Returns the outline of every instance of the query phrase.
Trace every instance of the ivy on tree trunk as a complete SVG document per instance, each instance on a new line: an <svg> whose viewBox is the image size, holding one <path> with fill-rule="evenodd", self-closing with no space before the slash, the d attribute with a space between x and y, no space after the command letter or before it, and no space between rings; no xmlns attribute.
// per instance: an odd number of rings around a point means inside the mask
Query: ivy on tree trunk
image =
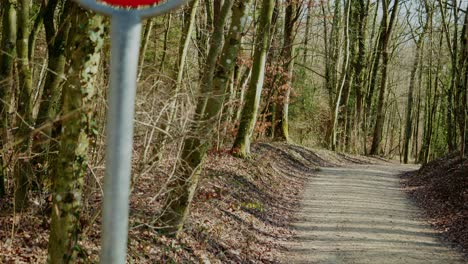
<svg viewBox="0 0 468 264"><path fill-rule="evenodd" d="M91 138L94 134L94 114L95 104L94 99L96 92L95 80L98 73L105 32L103 18L75 7L71 22L72 26L70 34L70 40L67 45L67 60L69 64L68 78L64 86L61 124L59 141L59 154L53 169L53 184L52 188L53 194L52 216L48 252L49 263L68 263L73 261L77 254L79 247L80 224L79 220L82 207L82 191L84 179L88 169L88 150Z"/></svg>

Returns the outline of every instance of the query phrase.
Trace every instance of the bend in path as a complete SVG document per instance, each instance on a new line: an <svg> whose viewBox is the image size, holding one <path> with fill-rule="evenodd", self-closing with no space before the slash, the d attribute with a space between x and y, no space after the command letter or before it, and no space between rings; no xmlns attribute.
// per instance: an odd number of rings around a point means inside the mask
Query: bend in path
<svg viewBox="0 0 468 264"><path fill-rule="evenodd" d="M294 226L297 233L297 239L287 245L289 251L286 263L349 264L461 264L466 263L461 254L441 242L432 228L420 218L420 210L410 202L400 188L398 174L406 170L414 169L414 167L405 167L398 165L385 166L375 165L361 165L342 168L324 168L311 178L304 195L302 208L298 221Z"/></svg>

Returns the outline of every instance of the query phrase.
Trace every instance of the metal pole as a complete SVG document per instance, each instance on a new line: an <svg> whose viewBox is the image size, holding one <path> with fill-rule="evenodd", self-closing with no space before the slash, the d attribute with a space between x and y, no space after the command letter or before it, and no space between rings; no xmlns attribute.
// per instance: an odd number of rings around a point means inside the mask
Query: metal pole
<svg viewBox="0 0 468 264"><path fill-rule="evenodd" d="M101 264L126 264L130 185L133 138L133 123L135 107L135 100L140 39L141 35L141 19L136 13L122 10L113 14L111 22L111 37L113 41L111 49L111 86L109 96L109 104L107 130L107 149L106 156L107 168L105 177L102 242Z"/></svg>

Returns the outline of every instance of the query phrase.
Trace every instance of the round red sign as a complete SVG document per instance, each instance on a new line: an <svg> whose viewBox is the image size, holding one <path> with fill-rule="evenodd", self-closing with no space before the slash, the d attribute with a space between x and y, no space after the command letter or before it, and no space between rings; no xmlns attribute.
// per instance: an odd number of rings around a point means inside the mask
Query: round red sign
<svg viewBox="0 0 468 264"><path fill-rule="evenodd" d="M159 3L163 1L161 0L101 0L101 1L110 5L121 7L132 8L138 8L138 7L154 5Z"/></svg>

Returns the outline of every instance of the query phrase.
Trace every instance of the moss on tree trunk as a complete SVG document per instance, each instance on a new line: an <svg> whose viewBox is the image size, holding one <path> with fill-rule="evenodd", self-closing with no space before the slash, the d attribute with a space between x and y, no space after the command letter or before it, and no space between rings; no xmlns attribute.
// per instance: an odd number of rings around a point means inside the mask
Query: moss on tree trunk
<svg viewBox="0 0 468 264"><path fill-rule="evenodd" d="M75 7L70 35L70 40L67 46L67 59L69 63L68 77L63 90L62 114L70 117L63 121L62 119L59 146L59 154L53 169L53 195L52 218L48 251L49 263L66 263L73 262L79 247L78 242L80 231L79 219L82 205L82 190L84 178L87 172L89 139L93 133L94 115L93 99L96 93L95 81L101 57L101 51L103 44L104 32L103 18L81 10Z"/></svg>
<svg viewBox="0 0 468 264"><path fill-rule="evenodd" d="M242 112L238 131L232 150L235 155L246 158L250 155L251 138L253 134L256 122L264 81L266 60L270 39L270 29L275 0L264 0L262 6L262 11L258 31L258 38L259 42L256 47L252 69L251 81L247 90L245 102Z"/></svg>

